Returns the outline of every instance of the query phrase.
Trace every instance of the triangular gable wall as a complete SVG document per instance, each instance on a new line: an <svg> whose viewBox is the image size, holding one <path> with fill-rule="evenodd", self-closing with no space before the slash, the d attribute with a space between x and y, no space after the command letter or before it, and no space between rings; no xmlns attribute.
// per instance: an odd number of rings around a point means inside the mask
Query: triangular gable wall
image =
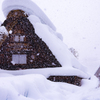
<svg viewBox="0 0 100 100"><path fill-rule="evenodd" d="M61 65L57 60L55 56L53 55L51 51L48 47L35 33L35 31L32 25L26 17L21 17L17 19L17 23L13 21L13 19L12 18L8 18L4 23L3 25L9 30L12 29L12 34L10 34L2 44L2 46L0 48L0 68L5 69L11 69L9 70L20 69L37 68L55 67L61 67ZM14 58L18 59L19 61L19 58L22 62L18 63L17 60L14 63L13 58L16 59ZM26 63L21 64L23 61L24 63L25 61L21 60L24 59L27 61L26 62ZM13 28L10 27L13 26ZM18 58L15 57L20 57ZM22 41L21 39L22 37ZM22 59L20 58L22 57ZM17 61L17 65L16 63Z"/></svg>

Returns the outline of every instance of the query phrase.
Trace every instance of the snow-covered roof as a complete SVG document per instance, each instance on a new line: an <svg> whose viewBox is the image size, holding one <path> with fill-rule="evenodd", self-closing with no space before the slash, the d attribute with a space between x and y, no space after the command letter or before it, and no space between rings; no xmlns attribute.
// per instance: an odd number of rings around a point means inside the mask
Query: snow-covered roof
<svg viewBox="0 0 100 100"><path fill-rule="evenodd" d="M0 26L0 34L3 34L8 35L8 33L5 27L4 26Z"/></svg>
<svg viewBox="0 0 100 100"><path fill-rule="evenodd" d="M53 24L50 20L44 13L33 1L29 0L4 0L2 5L2 9L5 16L9 15L8 14L11 10L15 10L20 9L24 11L29 15L33 14L39 17L42 23L46 24L52 28L54 30L56 30L55 26Z"/></svg>

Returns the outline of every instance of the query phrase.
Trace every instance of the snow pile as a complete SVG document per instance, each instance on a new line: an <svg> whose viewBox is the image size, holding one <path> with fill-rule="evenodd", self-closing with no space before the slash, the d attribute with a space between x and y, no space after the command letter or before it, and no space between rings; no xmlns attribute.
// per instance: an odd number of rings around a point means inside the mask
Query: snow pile
<svg viewBox="0 0 100 100"><path fill-rule="evenodd" d="M8 33L5 27L4 26L0 26L0 35L4 34L7 35L8 35Z"/></svg>
<svg viewBox="0 0 100 100"><path fill-rule="evenodd" d="M10 74L6 74L4 73L0 75L0 100L72 100L76 98L78 99L76 100L100 100L100 95L99 97L100 92L100 88L96 88L98 85L98 80L94 77L93 76L93 80L87 80L89 81L83 80L84 82L83 86L81 87L76 86L65 83L57 82L52 82L48 80L43 76L38 74L33 74L17 76L14 76ZM91 83L95 83L93 85L89 84Z"/></svg>
<svg viewBox="0 0 100 100"><path fill-rule="evenodd" d="M35 15L31 15L28 17L29 21L33 24L34 27L36 23L41 23L40 19L38 19L40 18ZM48 26L47 25L48 30L52 31L50 32L56 35L59 39L63 40L63 36L59 33L55 32L57 31L52 30L52 28L51 28Z"/></svg>
<svg viewBox="0 0 100 100"><path fill-rule="evenodd" d="M6 17L8 13L12 10L15 10L18 9L16 10L20 9L24 11L26 12L24 13L27 13L29 15L33 14L39 17L42 23L46 24L52 28L53 30L57 30L56 29L55 27L49 19L44 13L35 3L30 0L4 0L2 7L3 12Z"/></svg>
<svg viewBox="0 0 100 100"><path fill-rule="evenodd" d="M8 33L5 27L4 26L0 26L0 42L2 42L4 38L4 37L8 36Z"/></svg>
<svg viewBox="0 0 100 100"><path fill-rule="evenodd" d="M65 68L63 67L59 68L55 67L57 68L44 68L34 69L20 70L13 71L3 70L1 68L0 73L4 73L16 75L20 75L33 74L40 74L46 77L47 78L52 75L56 76L60 75L61 76L79 76L79 77L88 79L91 78L89 75L80 70L73 68ZM12 63L14 63L13 61Z"/></svg>

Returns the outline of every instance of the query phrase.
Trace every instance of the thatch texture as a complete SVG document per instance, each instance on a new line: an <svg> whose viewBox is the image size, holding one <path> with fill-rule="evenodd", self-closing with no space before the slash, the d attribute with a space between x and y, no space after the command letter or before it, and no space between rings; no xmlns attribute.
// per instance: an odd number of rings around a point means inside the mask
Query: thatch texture
<svg viewBox="0 0 100 100"><path fill-rule="evenodd" d="M35 30L33 26L27 18L27 16L23 11L19 10L14 10L16 11L12 11L8 14L7 18L2 25L4 25L8 31L9 32L13 31L12 32L12 34L8 34L10 35L5 39L0 48L1 52L0 53L0 68L5 69L12 70L21 69L38 68L55 67L61 67L61 65L57 60L56 58L47 45L43 42L41 38L40 38L35 34ZM15 54L21 55L26 54L27 58L26 57L27 63L25 64L20 64L12 63L12 55ZM22 36L23 40L24 41L20 40ZM17 40L14 38L17 37Z"/></svg>

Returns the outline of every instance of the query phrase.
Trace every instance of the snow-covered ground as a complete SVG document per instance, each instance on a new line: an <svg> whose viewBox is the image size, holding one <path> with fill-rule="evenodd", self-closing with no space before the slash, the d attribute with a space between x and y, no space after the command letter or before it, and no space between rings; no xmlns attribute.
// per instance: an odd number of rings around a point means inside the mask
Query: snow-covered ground
<svg viewBox="0 0 100 100"><path fill-rule="evenodd" d="M93 76L91 80L83 80L83 86L81 87L76 86L65 83L53 82L47 80L44 76L37 74L30 74L24 75L14 76L11 74L7 74L3 73L1 74L0 75L0 100L52 100L50 99L55 100L100 100L100 88L97 88L98 84L98 80L94 77Z"/></svg>
<svg viewBox="0 0 100 100"><path fill-rule="evenodd" d="M100 16L99 18L100 13L99 9L100 1L98 0L74 0L33 0L46 14L57 28L58 33L61 33L63 36L64 42L68 45L69 49L70 47L74 47L79 53L79 61L89 69L88 71L91 75L91 79L89 80L86 79L82 80L82 87L79 87L65 83L55 82L48 81L44 76L40 75L41 70L38 70L39 73L37 75L32 69L31 71L27 70L23 72L23 71L14 72L14 71L9 72L1 70L0 71L0 100L52 100L74 100L72 99L79 100L100 100L100 90L99 83L98 79L94 76L93 75L97 69L99 67L100 61L99 63L100 58L99 56L100 46L99 39L100 33L99 35L100 30L99 25L100 27ZM4 18L5 19L1 10L0 8L0 14L1 14L0 19L3 23ZM59 61L66 65L65 61L58 57L56 58L59 58ZM75 60L75 64L73 61L72 64L80 66L78 62L77 64ZM39 31L43 29L40 28L40 30L36 30L39 36ZM0 0L0 6L1 8L2 1L4 0ZM35 27L39 26L42 26L38 23ZM45 34L44 37L45 43L46 41ZM44 74L46 74L44 68L43 70ZM61 44L61 40L58 40L59 42ZM62 40L62 38L60 35L60 39ZM65 75L66 73L68 73L63 71ZM69 74L72 74L71 70ZM56 73L51 71L53 70L50 71L55 74ZM79 75L83 75L82 73ZM55 36L54 39L56 39ZM57 73L61 72L59 71L60 72L56 72Z"/></svg>

